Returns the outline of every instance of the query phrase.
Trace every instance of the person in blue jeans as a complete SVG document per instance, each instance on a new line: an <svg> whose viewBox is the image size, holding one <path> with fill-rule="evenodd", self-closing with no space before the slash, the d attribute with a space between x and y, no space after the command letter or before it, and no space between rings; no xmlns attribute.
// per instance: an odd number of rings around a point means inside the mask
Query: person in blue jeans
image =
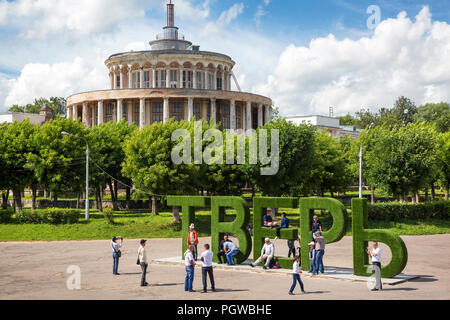
<svg viewBox="0 0 450 320"><path fill-rule="evenodd" d="M186 272L185 283L185 291L192 292L196 292L193 289L194 274L195 262L193 254L194 250L194 246L193 245L189 245L189 247L187 251L186 251L184 255L185 259L185 268Z"/></svg>
<svg viewBox="0 0 450 320"><path fill-rule="evenodd" d="M316 242L312 241L308 244L310 249L309 251L309 255L310 265L309 273L314 273L315 267L316 252L315 247L315 243Z"/></svg>
<svg viewBox="0 0 450 320"><path fill-rule="evenodd" d="M325 249L325 240L322 235L323 234L319 231L316 232L315 241L316 259L314 273L313 271L313 275L317 275L320 270L320 273L324 274L323 258Z"/></svg>
<svg viewBox="0 0 450 320"><path fill-rule="evenodd" d="M318 231L322 232L322 225L319 219L317 218L319 217L315 215L313 218L311 233L311 240L314 241L315 241L314 234Z"/></svg>
<svg viewBox="0 0 450 320"><path fill-rule="evenodd" d="M119 275L118 270L119 260L121 255L121 251L120 250L122 247L123 242L123 238L120 238L120 241L121 240L119 244L117 241L119 238L117 237L113 237L111 241L110 245L112 249L113 265L113 275Z"/></svg>
<svg viewBox="0 0 450 320"><path fill-rule="evenodd" d="M296 256L293 265L293 282L289 291L289 295L293 295L293 292L296 286L296 283L299 282L302 293L305 293L304 286L302 281L300 277L301 270L300 267L300 257L298 256Z"/></svg>
<svg viewBox="0 0 450 320"><path fill-rule="evenodd" d="M229 242L225 242L224 244L224 248L226 255L227 261L229 265L235 265L234 257L238 254L239 251L237 246L232 242L231 241Z"/></svg>

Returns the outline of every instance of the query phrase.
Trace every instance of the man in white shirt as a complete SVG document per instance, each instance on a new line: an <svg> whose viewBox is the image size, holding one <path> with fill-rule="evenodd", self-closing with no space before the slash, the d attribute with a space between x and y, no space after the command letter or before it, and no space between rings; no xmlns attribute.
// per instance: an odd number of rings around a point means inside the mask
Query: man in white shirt
<svg viewBox="0 0 450 320"><path fill-rule="evenodd" d="M121 236L120 239L120 243L119 243L116 241L120 238L118 237L113 237L110 243L111 249L112 247L113 257L113 274L115 275L119 275L118 271L119 259L121 255L121 251L120 250L122 247L123 242L123 238Z"/></svg>
<svg viewBox="0 0 450 320"><path fill-rule="evenodd" d="M185 285L185 291L194 292L196 291L194 290L193 289L194 273L195 261L193 255L194 247L193 245L189 245L189 247L187 251L186 251L184 255L185 259L185 268L186 272Z"/></svg>
<svg viewBox="0 0 450 320"><path fill-rule="evenodd" d="M250 265L253 267L258 264L263 260L267 261L263 267L265 269L269 268L270 263L274 256L274 247L273 243L271 243L269 238L265 238L265 243L261 251L261 255L255 262Z"/></svg>
<svg viewBox="0 0 450 320"><path fill-rule="evenodd" d="M371 258L374 272L375 273L376 283L375 287L371 290L374 291L382 290L381 273L381 250L378 246L378 242L374 241L372 244L372 249L368 248L367 252Z"/></svg>
<svg viewBox="0 0 450 320"><path fill-rule="evenodd" d="M212 261L213 257L213 253L210 249L210 248L209 244L205 244L204 247L205 251L203 252L201 256L202 266L202 273L203 289L203 293L207 293L207 274L209 274L209 277L211 285L212 291L215 292L215 283L213 273Z"/></svg>
<svg viewBox="0 0 450 320"><path fill-rule="evenodd" d="M143 239L140 242L140 246L138 249L138 258L142 271L141 282L141 286L147 286L148 284L146 281L146 274L148 265L148 261L145 247L146 245L146 241L147 240Z"/></svg>

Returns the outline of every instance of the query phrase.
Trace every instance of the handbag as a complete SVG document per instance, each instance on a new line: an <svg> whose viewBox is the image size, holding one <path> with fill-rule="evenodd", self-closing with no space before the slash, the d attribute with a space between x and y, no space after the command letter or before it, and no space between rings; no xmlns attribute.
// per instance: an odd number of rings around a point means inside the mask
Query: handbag
<svg viewBox="0 0 450 320"><path fill-rule="evenodd" d="M120 259L121 255L121 251L119 249L117 252L117 255Z"/></svg>
<svg viewBox="0 0 450 320"><path fill-rule="evenodd" d="M138 254L136 264L139 265L140 265L140 261L139 257L140 251L138 251Z"/></svg>

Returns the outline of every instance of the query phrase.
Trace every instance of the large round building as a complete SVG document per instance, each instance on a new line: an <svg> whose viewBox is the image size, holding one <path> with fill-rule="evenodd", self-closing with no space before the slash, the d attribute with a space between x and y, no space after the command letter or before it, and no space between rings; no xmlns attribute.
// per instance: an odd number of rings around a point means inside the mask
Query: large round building
<svg viewBox="0 0 450 320"><path fill-rule="evenodd" d="M237 81L232 72L235 63L229 56L213 52L201 51L199 47L186 40L174 23L174 5L171 0L167 7L167 26L163 28L163 32L150 42L151 50L145 51L120 53L110 56L105 63L109 71L109 89L75 94L67 98L67 118L79 119L88 126L94 126L104 122L125 120L141 127L173 118L180 120L203 119L222 124L222 129L255 129L269 121L272 110L272 100L264 96L238 91L231 91L231 80Z"/></svg>

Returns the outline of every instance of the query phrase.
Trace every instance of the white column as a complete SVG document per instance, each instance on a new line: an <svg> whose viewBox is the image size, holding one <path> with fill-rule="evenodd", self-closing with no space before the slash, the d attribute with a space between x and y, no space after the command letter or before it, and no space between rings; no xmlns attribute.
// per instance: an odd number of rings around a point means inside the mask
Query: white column
<svg viewBox="0 0 450 320"><path fill-rule="evenodd" d="M235 103L235 99L231 99L230 104L230 129L235 130L236 128L236 112Z"/></svg>
<svg viewBox="0 0 450 320"><path fill-rule="evenodd" d="M217 69L216 69L213 74L213 89L216 90L217 90Z"/></svg>
<svg viewBox="0 0 450 320"><path fill-rule="evenodd" d="M198 89L198 85L197 72L194 68L193 70L193 89Z"/></svg>
<svg viewBox="0 0 450 320"><path fill-rule="evenodd" d="M171 73L170 69L167 69L166 72L166 88L170 88L171 86L170 87L171 81Z"/></svg>
<svg viewBox="0 0 450 320"><path fill-rule="evenodd" d="M113 89L114 89L113 76L111 69L109 74L110 82L110 88Z"/></svg>
<svg viewBox="0 0 450 320"><path fill-rule="evenodd" d="M258 105L258 127L262 126L263 124L263 120L262 107L263 107L261 103L259 104Z"/></svg>
<svg viewBox="0 0 450 320"><path fill-rule="evenodd" d="M183 70L181 70L179 71L180 75L180 88L184 88L183 79Z"/></svg>
<svg viewBox="0 0 450 320"><path fill-rule="evenodd" d="M264 124L268 123L269 121L270 123L270 106L268 105L266 105L264 106L265 110L265 117Z"/></svg>
<svg viewBox="0 0 450 320"><path fill-rule="evenodd" d="M251 102L247 102L246 113L246 130L248 130L252 129L252 110L251 106L252 106Z"/></svg>
<svg viewBox="0 0 450 320"><path fill-rule="evenodd" d="M215 98L211 98L211 114L212 124L215 125L216 123L216 100Z"/></svg>
<svg viewBox="0 0 450 320"><path fill-rule="evenodd" d="M118 100L117 111L117 120L118 122L123 120L123 100L121 99Z"/></svg>
<svg viewBox="0 0 450 320"><path fill-rule="evenodd" d="M130 126L133 122L133 105L132 101L129 101L128 104L128 123Z"/></svg>
<svg viewBox="0 0 450 320"><path fill-rule="evenodd" d="M207 118L208 110L207 111L208 106L207 101L202 101L202 117L206 122Z"/></svg>
<svg viewBox="0 0 450 320"><path fill-rule="evenodd" d="M145 98L140 98L140 104L139 121L139 127L142 128L144 127L146 122L145 119Z"/></svg>
<svg viewBox="0 0 450 320"><path fill-rule="evenodd" d="M71 116L71 106L66 106L66 117L68 120Z"/></svg>
<svg viewBox="0 0 450 320"><path fill-rule="evenodd" d="M204 87L205 89L209 89L208 73L206 70L204 73Z"/></svg>
<svg viewBox="0 0 450 320"><path fill-rule="evenodd" d="M225 90L225 72L226 71L222 70L222 90Z"/></svg>
<svg viewBox="0 0 450 320"><path fill-rule="evenodd" d="M88 125L88 106L87 102L83 102L82 107L83 108L82 111L82 122L86 125Z"/></svg>
<svg viewBox="0 0 450 320"><path fill-rule="evenodd" d="M101 99L99 102L98 100L98 104L97 117L98 117L97 121L97 125L101 124L102 122L103 124L103 102Z"/></svg>
<svg viewBox="0 0 450 320"><path fill-rule="evenodd" d="M228 78L228 90L231 91L231 71L230 71L227 78Z"/></svg>
<svg viewBox="0 0 450 320"><path fill-rule="evenodd" d="M123 71L124 67L122 66L120 66L120 89L124 89L124 82Z"/></svg>
<svg viewBox="0 0 450 320"><path fill-rule="evenodd" d="M144 88L144 84L143 81L144 83L143 78L144 80L143 73L143 67L140 67L139 71L140 81L140 88Z"/></svg>
<svg viewBox="0 0 450 320"><path fill-rule="evenodd" d="M117 88L117 86L116 73L114 68L113 73L113 89L116 90Z"/></svg>
<svg viewBox="0 0 450 320"><path fill-rule="evenodd" d="M188 121L191 121L193 118L193 99L192 97L188 97Z"/></svg>
<svg viewBox="0 0 450 320"><path fill-rule="evenodd" d="M128 88L131 89L132 87L132 72L131 67L133 66L129 65L128 66Z"/></svg>
<svg viewBox="0 0 450 320"><path fill-rule="evenodd" d="M165 122L169 121L170 117L169 108L169 98L165 97L167 98L164 98L163 107L163 121Z"/></svg>

